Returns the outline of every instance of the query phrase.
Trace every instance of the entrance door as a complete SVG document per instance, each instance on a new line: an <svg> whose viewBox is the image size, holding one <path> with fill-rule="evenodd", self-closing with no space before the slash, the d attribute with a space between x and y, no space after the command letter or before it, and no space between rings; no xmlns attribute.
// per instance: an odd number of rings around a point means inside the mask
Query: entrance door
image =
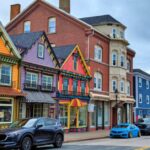
<svg viewBox="0 0 150 150"><path fill-rule="evenodd" d="M77 117L78 113L77 115L78 111L78 108L76 107L71 107L70 112L70 127L72 128L76 128L77 124Z"/></svg>
<svg viewBox="0 0 150 150"><path fill-rule="evenodd" d="M114 107L112 111L112 126L116 126L117 124L117 109Z"/></svg>

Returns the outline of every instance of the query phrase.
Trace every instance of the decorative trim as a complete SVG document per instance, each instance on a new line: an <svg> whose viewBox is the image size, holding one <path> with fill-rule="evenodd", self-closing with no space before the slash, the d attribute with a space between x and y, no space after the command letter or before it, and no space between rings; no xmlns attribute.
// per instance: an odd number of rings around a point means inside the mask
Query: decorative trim
<svg viewBox="0 0 150 150"><path fill-rule="evenodd" d="M18 59L10 56L5 56L1 54L0 55L0 61L11 64L17 64L18 63Z"/></svg>

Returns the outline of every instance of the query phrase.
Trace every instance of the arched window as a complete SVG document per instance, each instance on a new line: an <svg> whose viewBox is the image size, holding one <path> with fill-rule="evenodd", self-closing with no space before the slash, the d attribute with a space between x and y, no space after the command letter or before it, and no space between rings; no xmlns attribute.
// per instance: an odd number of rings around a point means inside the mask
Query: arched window
<svg viewBox="0 0 150 150"><path fill-rule="evenodd" d="M112 65L115 66L117 65L117 52L113 52L112 55Z"/></svg>
<svg viewBox="0 0 150 150"><path fill-rule="evenodd" d="M29 21L25 21L24 24L24 33L27 33L31 31L31 22Z"/></svg>
<svg viewBox="0 0 150 150"><path fill-rule="evenodd" d="M131 68L130 62L131 61L127 60L127 71L130 72Z"/></svg>
<svg viewBox="0 0 150 150"><path fill-rule="evenodd" d="M114 79L112 81L112 91L115 92L117 88L117 81L118 80Z"/></svg>
<svg viewBox="0 0 150 150"><path fill-rule="evenodd" d="M100 62L102 62L102 48L100 46L96 45L94 51L94 59Z"/></svg>
<svg viewBox="0 0 150 150"><path fill-rule="evenodd" d="M120 57L120 66L123 67L125 66L125 55L123 53Z"/></svg>
<svg viewBox="0 0 150 150"><path fill-rule="evenodd" d="M121 80L120 83L120 92L122 92L123 94L124 90L124 80Z"/></svg>
<svg viewBox="0 0 150 150"><path fill-rule="evenodd" d="M96 72L94 75L94 88L95 90L99 90L102 91L102 75L100 73Z"/></svg>

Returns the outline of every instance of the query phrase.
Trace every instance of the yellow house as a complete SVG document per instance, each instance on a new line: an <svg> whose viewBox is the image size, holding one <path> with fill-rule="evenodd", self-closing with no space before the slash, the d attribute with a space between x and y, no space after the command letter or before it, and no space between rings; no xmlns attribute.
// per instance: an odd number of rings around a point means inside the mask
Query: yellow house
<svg viewBox="0 0 150 150"><path fill-rule="evenodd" d="M19 67L19 63L21 59L21 57L16 48L12 42L9 36L1 23L0 21L0 128L4 128L5 127L14 121L18 118L19 110L18 106L19 102L19 99L24 96L24 94L20 92L19 82L20 74Z"/></svg>

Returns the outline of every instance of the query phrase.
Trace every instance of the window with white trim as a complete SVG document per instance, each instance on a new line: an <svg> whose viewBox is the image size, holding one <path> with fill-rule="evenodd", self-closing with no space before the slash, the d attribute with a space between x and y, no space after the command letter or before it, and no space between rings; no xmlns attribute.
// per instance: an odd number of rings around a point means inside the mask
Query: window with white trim
<svg viewBox="0 0 150 150"><path fill-rule="evenodd" d="M12 72L12 68L11 70L12 67L10 65L2 64L0 66L0 85L12 86L11 85L11 84L12 78L11 80Z"/></svg>
<svg viewBox="0 0 150 150"><path fill-rule="evenodd" d="M100 73L96 72L94 75L94 89L97 90L102 91L102 75Z"/></svg>
<svg viewBox="0 0 150 150"><path fill-rule="evenodd" d="M112 88L113 92L115 92L117 88L117 80L112 80Z"/></svg>
<svg viewBox="0 0 150 150"><path fill-rule="evenodd" d="M127 71L130 72L131 71L131 67L130 62L131 61L127 60Z"/></svg>
<svg viewBox="0 0 150 150"><path fill-rule="evenodd" d="M52 90L53 80L53 76L43 75L42 76L42 89L45 90Z"/></svg>
<svg viewBox="0 0 150 150"><path fill-rule="evenodd" d="M130 96L130 82L127 82L127 96Z"/></svg>
<svg viewBox="0 0 150 150"><path fill-rule="evenodd" d="M139 77L138 81L139 87L142 87L142 78Z"/></svg>
<svg viewBox="0 0 150 150"><path fill-rule="evenodd" d="M113 52L112 55L112 64L113 66L117 66L117 52Z"/></svg>
<svg viewBox="0 0 150 150"><path fill-rule="evenodd" d="M24 24L24 33L29 33L31 30L31 22L29 21L25 21Z"/></svg>
<svg viewBox="0 0 150 150"><path fill-rule="evenodd" d="M149 89L149 81L147 79L146 84L146 89Z"/></svg>
<svg viewBox="0 0 150 150"><path fill-rule="evenodd" d="M120 83L120 90L123 94L124 90L124 80L121 80Z"/></svg>
<svg viewBox="0 0 150 150"><path fill-rule="evenodd" d="M125 57L123 53L120 58L120 66L123 67L125 66Z"/></svg>
<svg viewBox="0 0 150 150"><path fill-rule="evenodd" d="M48 32L51 33L56 33L56 19L57 18L53 17L49 19L48 26Z"/></svg>
<svg viewBox="0 0 150 150"><path fill-rule="evenodd" d="M100 62L102 62L102 48L100 46L96 45L94 51L94 59Z"/></svg>
<svg viewBox="0 0 150 150"><path fill-rule="evenodd" d="M146 98L146 103L149 104L150 102L149 95L147 95Z"/></svg>
<svg viewBox="0 0 150 150"><path fill-rule="evenodd" d="M139 94L139 103L142 103L142 94Z"/></svg>
<svg viewBox="0 0 150 150"><path fill-rule="evenodd" d="M43 59L44 58L44 54L45 46L42 44L38 44L38 58L42 58Z"/></svg>
<svg viewBox="0 0 150 150"><path fill-rule="evenodd" d="M112 29L112 32L113 38L116 38L117 33L116 29Z"/></svg>

